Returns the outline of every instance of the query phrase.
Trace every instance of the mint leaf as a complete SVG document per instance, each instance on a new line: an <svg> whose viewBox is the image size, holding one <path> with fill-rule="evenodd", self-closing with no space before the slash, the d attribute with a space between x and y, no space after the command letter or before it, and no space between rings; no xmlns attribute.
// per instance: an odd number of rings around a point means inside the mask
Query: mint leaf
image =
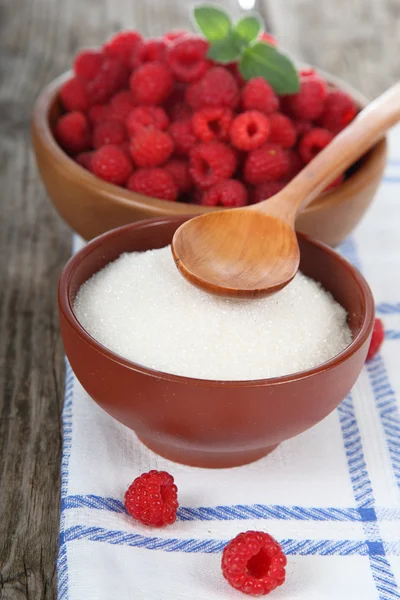
<svg viewBox="0 0 400 600"><path fill-rule="evenodd" d="M221 40L227 36L231 30L232 24L230 17L224 10L212 5L200 5L194 8L194 18L199 29L210 42L215 42Z"/></svg>
<svg viewBox="0 0 400 600"><path fill-rule="evenodd" d="M233 36L230 35L222 40L217 41L211 44L207 53L208 58L210 58L220 63L225 64L232 62L238 59L241 53L240 46L237 46Z"/></svg>
<svg viewBox="0 0 400 600"><path fill-rule="evenodd" d="M234 28L235 32L245 40L250 42L257 38L257 37L264 27L262 19L257 15L249 15L242 18L235 24Z"/></svg>
<svg viewBox="0 0 400 600"><path fill-rule="evenodd" d="M239 63L239 70L245 80L260 76L267 80L268 82L279 95L286 94L295 94L299 89L299 78L296 70L290 59L285 55L278 51L275 47L263 42L256 42L255 44L245 49Z"/></svg>

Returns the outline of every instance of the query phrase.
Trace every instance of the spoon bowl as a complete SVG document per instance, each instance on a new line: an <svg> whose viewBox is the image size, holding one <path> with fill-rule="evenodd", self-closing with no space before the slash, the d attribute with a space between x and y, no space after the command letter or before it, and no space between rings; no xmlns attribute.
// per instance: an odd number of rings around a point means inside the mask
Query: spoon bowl
<svg viewBox="0 0 400 600"><path fill-rule="evenodd" d="M172 250L177 267L188 281L208 291L219 295L249 297L274 293L282 288L292 280L298 270L300 257L295 230L295 217L339 175L358 159L400 119L400 82L369 105L343 130L280 192L271 198L251 206L203 215L181 226L175 234L172 243ZM274 153L273 149L264 151Z"/></svg>
<svg viewBox="0 0 400 600"><path fill-rule="evenodd" d="M272 215L260 213L247 209L233 209L222 212L207 214L185 222L174 236L172 250L177 267L187 280L198 287L219 295L242 297L267 295L276 292L287 284L295 275L299 267L300 255L295 229L286 222ZM257 240L257 244L253 245L247 242L252 239ZM186 257L184 262L180 260L180 256Z"/></svg>

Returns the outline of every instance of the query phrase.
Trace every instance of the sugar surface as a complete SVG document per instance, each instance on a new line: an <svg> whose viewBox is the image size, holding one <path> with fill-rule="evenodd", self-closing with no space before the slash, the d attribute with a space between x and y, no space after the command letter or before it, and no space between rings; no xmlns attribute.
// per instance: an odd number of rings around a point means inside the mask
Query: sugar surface
<svg viewBox="0 0 400 600"><path fill-rule="evenodd" d="M319 284L299 273L289 285L275 295L266 298L246 300L226 299L210 295L197 289L183 279L176 269L169 246L161 249L138 253L126 253L97 273L81 286L76 297L74 311L79 321L92 337L117 354L144 366L169 373L206 379L229 380L247 380L281 376L311 368L328 360L345 348L351 342L351 333L346 323L346 312Z"/></svg>

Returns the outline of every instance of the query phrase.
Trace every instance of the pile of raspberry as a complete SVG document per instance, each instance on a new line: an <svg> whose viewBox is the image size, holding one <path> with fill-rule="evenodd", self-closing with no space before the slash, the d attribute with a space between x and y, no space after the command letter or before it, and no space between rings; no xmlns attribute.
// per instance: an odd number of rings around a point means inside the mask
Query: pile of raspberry
<svg viewBox="0 0 400 600"><path fill-rule="evenodd" d="M209 206L241 206L258 202L276 194L290 180L356 116L357 108L351 97L341 90L333 88L313 70L300 71L300 91L294 95L278 96L266 80L258 76L245 83L234 63L223 66L207 59L208 42L201 37L179 31L167 33L164 37L144 40L136 31L126 31L116 35L99 50L83 50L76 57L73 64L74 76L63 84L60 90L60 99L64 112L55 126L55 135L61 147L79 164L101 179L145 195L171 201L189 202ZM344 178L344 173L330 187L340 185Z"/></svg>

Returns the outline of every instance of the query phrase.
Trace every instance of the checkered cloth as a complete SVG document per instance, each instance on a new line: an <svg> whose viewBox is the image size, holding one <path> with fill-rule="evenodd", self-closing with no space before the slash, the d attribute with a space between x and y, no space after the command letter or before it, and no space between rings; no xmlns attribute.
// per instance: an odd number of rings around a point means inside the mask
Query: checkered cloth
<svg viewBox="0 0 400 600"><path fill-rule="evenodd" d="M67 366L62 469L62 511L58 568L60 600L220 600L241 597L222 578L220 568L221 552L226 542L242 530L255 529L267 531L280 541L288 557L287 582L273 593L274 598L289 600L387 600L400 599L400 408L397 398L400 394L400 127L390 135L391 151L385 178L373 207L355 235L343 245L342 251L365 275L375 295L378 315L385 323L386 340L381 353L365 367L353 391L329 417L306 433L284 443L269 456L248 466L222 470L205 470L177 465L155 455L140 443L133 432L113 420L88 397ZM131 520L126 513L122 501L125 490L135 476L151 469L165 469L173 474L179 487L180 507L176 524L169 528L150 530Z"/></svg>

